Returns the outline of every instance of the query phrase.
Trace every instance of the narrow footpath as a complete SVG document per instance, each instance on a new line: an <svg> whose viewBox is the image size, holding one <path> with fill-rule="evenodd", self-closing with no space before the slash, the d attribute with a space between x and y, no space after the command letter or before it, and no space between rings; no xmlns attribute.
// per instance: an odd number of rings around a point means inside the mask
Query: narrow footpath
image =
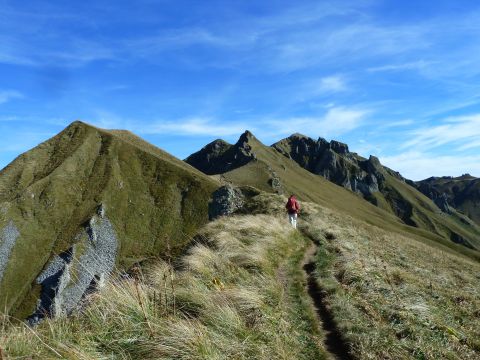
<svg viewBox="0 0 480 360"><path fill-rule="evenodd" d="M307 250L302 263L303 269L305 271L307 280L307 290L313 302L317 316L325 335L324 345L326 350L330 353L332 359L341 360L353 360L354 358L349 352L348 346L336 324L333 315L328 307L326 303L326 293L319 285L315 277L315 272L316 266L315 261L317 250L317 246L313 241L311 245Z"/></svg>

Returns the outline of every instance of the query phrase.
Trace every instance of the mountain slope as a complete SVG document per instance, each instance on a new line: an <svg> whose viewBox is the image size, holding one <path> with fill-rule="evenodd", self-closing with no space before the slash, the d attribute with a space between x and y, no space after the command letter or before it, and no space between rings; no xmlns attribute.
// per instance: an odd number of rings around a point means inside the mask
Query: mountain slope
<svg viewBox="0 0 480 360"><path fill-rule="evenodd" d="M433 177L420 181L414 183L418 190L433 200L448 211L452 211L451 207L455 208L479 224L480 224L480 179L467 174L459 177Z"/></svg>
<svg viewBox="0 0 480 360"><path fill-rule="evenodd" d="M377 207L365 201L359 196L305 169L301 165L311 168L313 163L310 156L301 156L303 162L297 157L290 158L285 142L281 152L278 144L274 147L265 146L248 131L240 137L236 144L218 154L207 153L208 146L186 159L189 164L197 168L200 157L209 155L209 162L212 169L228 170L220 173L222 178L235 184L253 186L265 191L281 193L295 193L302 199L326 205L330 207L383 228L402 233L405 232L434 240L468 253L470 251L451 245L452 240L475 249L480 249L480 228L473 224L465 224L459 218L450 218L443 214L433 202L414 188L405 183L401 177L392 170L383 168L376 158L363 159L354 154L349 153L345 144L335 143L330 152L349 154L347 158L337 157L333 169L337 169L339 173L346 170L346 175L352 175L351 179L365 179L364 185L383 183L387 190L386 195L376 190L376 186L370 186L370 193L373 199L377 199ZM235 163L235 154L248 155L249 162L242 155L240 163ZM363 169L371 169L369 174L353 161L362 161ZM400 218L411 220L403 222L416 227L402 225ZM221 169L220 164L230 163L228 169ZM313 143L306 148L314 151ZM393 211L391 204L395 204L397 211Z"/></svg>
<svg viewBox="0 0 480 360"><path fill-rule="evenodd" d="M398 173L382 165L376 157L370 156L368 160L355 153L350 152L347 145L334 141L329 142L321 138L316 141L303 135L295 134L272 145L276 150L298 163L302 167L358 194L375 205L396 215L408 225L426 229L470 248L480 249L480 228L468 221L463 214L459 214L453 209L440 215L439 210L445 210L440 202L433 202L428 199Z"/></svg>
<svg viewBox="0 0 480 360"><path fill-rule="evenodd" d="M125 131L105 131L76 121L56 136L17 158L0 173L0 306L22 318L33 314L34 321L44 313L68 313L92 286L102 281L114 267L126 268L135 262L164 253L168 247L173 254L180 252L193 233L208 220L208 201L212 192L217 186L216 182L183 162Z"/></svg>
<svg viewBox="0 0 480 360"><path fill-rule="evenodd" d="M89 298L88 305L79 317L50 319L32 330L23 324L0 328L4 355L14 357L86 359L97 358L141 359L323 359L477 359L480 353L480 290L478 286L480 264L470 259L379 228L314 203L304 202L300 231L293 231L283 215L285 196L261 193L248 200L249 215L237 215L219 218L203 227L196 236L199 240L174 265L160 260L143 269L143 276L120 278Z"/></svg>

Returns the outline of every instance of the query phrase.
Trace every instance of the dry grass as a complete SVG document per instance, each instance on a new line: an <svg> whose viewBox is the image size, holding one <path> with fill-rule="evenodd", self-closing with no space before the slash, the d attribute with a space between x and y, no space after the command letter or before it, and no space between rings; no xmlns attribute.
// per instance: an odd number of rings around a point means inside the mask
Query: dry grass
<svg viewBox="0 0 480 360"><path fill-rule="evenodd" d="M127 279L110 282L102 291L92 296L83 312L73 317L46 321L35 329L11 324L5 318L0 335L0 348L7 359L23 358L42 359L58 358L79 359L316 359L328 358L323 346L324 335L319 328L310 299L305 290L305 276L299 265L310 242L298 232L292 231L281 214L283 202L282 197L263 194L255 199L258 206L269 208L270 215L247 215L221 219L207 225L196 238L197 242L178 263L158 262ZM355 356L361 359L475 359L480 358L480 265L472 260L439 245L435 246L378 228L313 204L304 203L300 221L302 232L319 243L316 261L318 282L326 293L327 306Z"/></svg>
<svg viewBox="0 0 480 360"><path fill-rule="evenodd" d="M321 242L318 255L318 282L329 292L328 303L342 332L346 335L357 357L364 359L480 359L480 265L468 258L398 235L389 233L346 217L340 218L336 214L312 205L309 210L309 222L306 231Z"/></svg>
<svg viewBox="0 0 480 360"><path fill-rule="evenodd" d="M90 303L82 313L67 319L47 320L34 330L22 325L10 325L0 333L0 344L7 358L126 359L305 359L324 357L314 319L304 287L303 273L299 268L299 263L308 244L299 234L291 230L284 219L274 216L259 215L255 216L241 216L218 220L206 226L198 238L201 239L174 268L166 262L159 262L132 278L112 282L90 298Z"/></svg>

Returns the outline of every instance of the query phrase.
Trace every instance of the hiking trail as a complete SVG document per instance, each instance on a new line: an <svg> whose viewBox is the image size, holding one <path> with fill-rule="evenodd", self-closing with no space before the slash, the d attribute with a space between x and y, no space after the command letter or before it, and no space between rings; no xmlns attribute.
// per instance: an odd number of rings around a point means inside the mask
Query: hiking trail
<svg viewBox="0 0 480 360"><path fill-rule="evenodd" d="M352 360L355 358L349 353L349 348L342 334L338 328L333 315L326 302L326 292L321 288L316 279L315 274L316 265L315 260L317 252L317 245L313 239L311 239L307 236L310 240L311 244L305 253L302 263L303 270L305 271L307 282L307 291L313 302L316 314L325 336L324 342L325 348L333 359L340 360Z"/></svg>

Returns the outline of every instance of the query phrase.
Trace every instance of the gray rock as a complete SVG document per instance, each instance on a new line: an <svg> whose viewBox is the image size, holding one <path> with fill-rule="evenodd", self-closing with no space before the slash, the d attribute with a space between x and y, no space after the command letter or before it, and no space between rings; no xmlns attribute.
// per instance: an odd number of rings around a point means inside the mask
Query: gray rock
<svg viewBox="0 0 480 360"><path fill-rule="evenodd" d="M349 153L349 149L347 144L339 142L339 141L332 140L330 143L330 146L332 150L339 154L345 154Z"/></svg>
<svg viewBox="0 0 480 360"><path fill-rule="evenodd" d="M442 194L435 198L434 199L434 203L444 212L450 214L452 213L452 211L449 205L447 196L446 194Z"/></svg>
<svg viewBox="0 0 480 360"><path fill-rule="evenodd" d="M277 194L283 194L284 192L283 187L281 183L280 179L275 171L272 171L271 173L271 177L269 180L269 184L272 188Z"/></svg>
<svg viewBox="0 0 480 360"><path fill-rule="evenodd" d="M10 221L7 226L2 229L0 233L0 283L2 279L4 272L9 260L10 254L15 244L17 239L20 235L18 230L12 221Z"/></svg>
<svg viewBox="0 0 480 360"><path fill-rule="evenodd" d="M56 316L67 315L79 307L84 296L103 283L114 268L118 244L117 236L110 221L105 217L94 216L85 227L83 237L80 233L77 238L87 238L82 255L78 253L80 244L75 245L66 251L54 257L41 274L37 277L36 282L42 286L41 295L35 312L27 319L30 324L36 324L46 316Z"/></svg>
<svg viewBox="0 0 480 360"><path fill-rule="evenodd" d="M212 200L209 205L209 217L211 220L217 218L221 216L225 216L233 214L236 211L242 208L245 203L245 198L241 190L230 185L225 185L216 190L212 195Z"/></svg>

